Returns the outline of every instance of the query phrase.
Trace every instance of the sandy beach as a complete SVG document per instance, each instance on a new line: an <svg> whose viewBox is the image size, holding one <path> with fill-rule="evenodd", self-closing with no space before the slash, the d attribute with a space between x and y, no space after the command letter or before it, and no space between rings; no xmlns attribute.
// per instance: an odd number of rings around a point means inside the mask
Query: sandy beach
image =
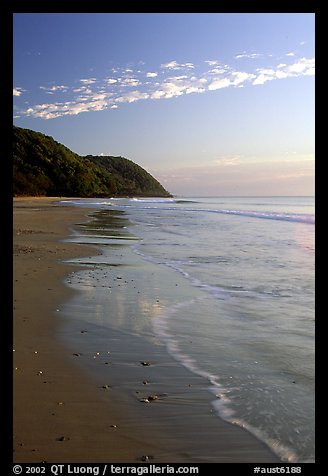
<svg viewBox="0 0 328 476"><path fill-rule="evenodd" d="M151 454L151 461L159 463L226 462L278 462L278 458L265 446L248 433L217 418L214 427L210 418L202 442L202 428L196 430L198 422L192 418L192 407L188 416L188 424L193 436L191 445L174 431L175 421L169 422L153 404L152 413L136 399L124 398L119 389L111 394L99 390L94 381L74 360L71 350L57 337L66 330L64 319L59 319L61 304L73 297L74 291L64 284L63 279L75 269L73 265L62 262L73 257L93 256L100 253L99 249L62 241L70 232L73 225L87 220L88 209L60 205L56 203L56 199L35 198L31 199L14 199L14 272L14 340L13 344L14 376L14 462L99 463L138 463ZM215 458L197 456L196 448L203 445L211 450L211 445L216 448ZM183 413L179 418L180 407L172 405L170 410L168 405L166 411L175 409L178 421L184 419ZM131 353L135 350L124 347L121 352ZM170 364L169 372L174 372L174 364ZM141 366L139 366L140 380L142 379ZM156 373L156 367L149 372ZM191 377L185 373L186 380Z"/></svg>
<svg viewBox="0 0 328 476"><path fill-rule="evenodd" d="M67 233L71 223L85 220L87 211L72 207L52 205L53 200L37 198L26 200L15 199L14 206L14 354L14 462L99 462L118 461L135 462L137 457L154 451L154 445L150 443L145 444L141 434L134 438L129 431L115 431L109 422L120 420L117 408L109 405L106 396L95 391L94 386L68 359L69 352L54 337L54 332L59 324L56 312L59 303L68 298L72 292L61 282L65 275L72 271L72 266L64 265L60 262L69 257L96 254L97 250L59 242Z"/></svg>

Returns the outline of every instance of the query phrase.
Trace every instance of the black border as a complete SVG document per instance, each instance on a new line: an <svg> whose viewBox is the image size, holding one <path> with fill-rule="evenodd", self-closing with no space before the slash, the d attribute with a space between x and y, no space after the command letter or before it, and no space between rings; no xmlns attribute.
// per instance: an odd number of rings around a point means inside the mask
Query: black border
<svg viewBox="0 0 328 476"><path fill-rule="evenodd" d="M3 295L4 308L1 312L2 333L1 352L6 363L12 364L12 347L13 338L12 327L13 282L12 267L12 179L11 159L12 155L12 122L13 104L12 99L13 77L13 14L18 13L314 13L316 28L316 55L318 59L316 70L316 150L320 152L319 130L326 117L326 110L322 106L324 94L320 97L320 52L326 39L320 37L324 30L323 0L301 1L248 1L230 2L215 4L209 2L208 7L202 2L200 12L196 5L189 3L184 7L173 3L172 7L166 3L166 11L156 11L155 7L162 7L154 2L148 4L136 2L123 3L95 0L91 2L58 1L49 0L45 2L29 1L16 1L8 2L4 0L0 4L1 66L2 64L1 86L4 108L1 114L1 141L4 153L1 158L1 207L3 214L1 241L5 264L1 288ZM297 464L291 466L302 466L302 474L321 474L324 467L325 453L325 433L322 424L325 407L319 404L327 393L325 389L324 363L325 355L318 357L319 351L322 347L319 342L324 335L324 328L320 329L325 320L326 311L317 312L318 322L316 329L316 374L317 378L316 389L316 464ZM5 415L2 419L2 442L1 447L2 461L9 470L8 474L12 474L12 439L13 435L12 422L13 407L12 384L12 365L9 370L6 366L2 374L6 376L2 381L2 393L5 397ZM320 196L320 182L324 177L325 169L320 172L320 165L325 164L325 156L317 154L316 171L316 245L321 252L316 254L316 282L325 285L325 277L321 251L325 248L320 246L320 238L324 236L325 230L320 230L321 224L320 219L321 213L320 208L325 207L324 198ZM284 464L237 464L224 464L216 463L216 468L226 474L254 474L253 467L289 466ZM202 462L199 475L211 468ZM320 379L318 365L323 362L323 374ZM316 311L321 307L316 300ZM219 11L212 11L215 5Z"/></svg>

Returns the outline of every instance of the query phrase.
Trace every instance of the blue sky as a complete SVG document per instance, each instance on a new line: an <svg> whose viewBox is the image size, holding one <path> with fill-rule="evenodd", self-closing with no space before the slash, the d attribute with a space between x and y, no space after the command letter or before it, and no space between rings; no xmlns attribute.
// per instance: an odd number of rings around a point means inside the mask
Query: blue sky
<svg viewBox="0 0 328 476"><path fill-rule="evenodd" d="M81 155L119 155L129 158L148 170L172 193L186 196L211 195L314 195L314 28L315 17L313 13L190 13L113 13L31 14L16 13L14 17L14 124L47 134Z"/></svg>

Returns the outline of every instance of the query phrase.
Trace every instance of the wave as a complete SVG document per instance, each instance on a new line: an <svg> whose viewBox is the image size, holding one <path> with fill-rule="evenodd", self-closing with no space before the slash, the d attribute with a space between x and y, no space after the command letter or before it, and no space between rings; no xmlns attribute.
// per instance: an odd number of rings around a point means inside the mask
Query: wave
<svg viewBox="0 0 328 476"><path fill-rule="evenodd" d="M98 208L104 206L112 206L113 204L111 201L116 199L111 198L110 201L106 200L97 201L91 200L93 201L89 201L85 199L67 200L62 200L58 202L59 204L64 205L77 206L81 207L94 208Z"/></svg>
<svg viewBox="0 0 328 476"><path fill-rule="evenodd" d="M135 197L129 200L133 202L150 203L178 203L176 204L185 203L185 204L192 203L200 203L194 200L185 199L169 198L139 198Z"/></svg>
<svg viewBox="0 0 328 476"><path fill-rule="evenodd" d="M171 198L163 198L159 199L155 198L133 198L129 200L133 202L150 203L164 203L175 202L175 200Z"/></svg>
<svg viewBox="0 0 328 476"><path fill-rule="evenodd" d="M315 216L311 214L292 213L267 211L212 208L193 208L179 205L201 203L199 202L170 198L133 198L129 199L130 204L120 203L120 198L116 199L110 198L109 200L103 199L96 201L80 200L82 199L60 201L59 203L64 204L89 207L101 207L114 206L119 208L128 209L136 208L140 210L158 209L166 211L176 211L196 213L212 213L252 218L294 222L315 225ZM171 204L174 206L164 206Z"/></svg>
<svg viewBox="0 0 328 476"><path fill-rule="evenodd" d="M245 421L236 417L235 412L232 407L232 401L228 396L229 390L220 383L220 377L214 373L206 371L199 366L197 361L189 355L181 351L177 338L170 333L168 322L176 313L185 308L192 306L205 298L196 298L180 302L169 307L153 321L153 326L155 334L164 342L170 355L187 369L193 373L203 378L209 382L208 390L217 397L211 402L217 416L232 424L240 427L246 430L252 434L258 439L266 444L281 460L289 463L296 462L298 459L296 454L292 449L269 437L263 429L256 428Z"/></svg>
<svg viewBox="0 0 328 476"><path fill-rule="evenodd" d="M278 212L273 212L267 211L263 212L257 211L232 210L226 209L210 210L209 208L208 212L214 212L229 215L235 215L255 218L259 218L266 219L287 221L303 223L311 224L315 224L315 217L310 214L301 214Z"/></svg>
<svg viewBox="0 0 328 476"><path fill-rule="evenodd" d="M160 207L161 210L170 211L181 211L197 213L214 213L228 215L232 215L244 217L264 219L293 222L308 224L315 224L315 216L311 214L302 214L281 212L244 210L224 209L200 208ZM131 200L146 203L160 204L161 203L167 203L167 201L161 200L155 201L155 200L133 199ZM118 205L124 208L133 208L133 205ZM176 201L173 199L168 199L175 203L186 203L186 201ZM158 208L156 207L143 207L141 206L137 209L147 209ZM198 203L196 202L187 202L190 203Z"/></svg>

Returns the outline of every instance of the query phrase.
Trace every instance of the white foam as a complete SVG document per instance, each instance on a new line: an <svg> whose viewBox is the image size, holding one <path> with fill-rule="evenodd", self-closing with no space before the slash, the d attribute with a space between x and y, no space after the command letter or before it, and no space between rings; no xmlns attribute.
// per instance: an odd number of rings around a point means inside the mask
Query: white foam
<svg viewBox="0 0 328 476"><path fill-rule="evenodd" d="M170 211L177 211L199 213L199 212L214 213L228 215L232 215L244 217L294 222L309 224L315 224L315 216L311 214L304 214L280 212L251 210L245 210L217 208L197 208L181 207L180 204L187 203L198 203L192 201L173 199L175 198L133 198L129 199L130 204L128 205L120 202L125 199L119 198L112 198L108 199L100 199L99 201L89 200L68 200L58 202L60 203L72 204L78 206L98 207L101 206L112 206L114 205L120 208L134 208L133 203L140 203L137 208L142 210L157 209L157 205L174 204L177 206L159 207L163 210ZM148 205L150 206L142 206L142 204Z"/></svg>
<svg viewBox="0 0 328 476"><path fill-rule="evenodd" d="M231 405L231 401L228 396L229 390L224 387L220 382L219 376L201 369L194 358L181 351L177 339L169 332L168 325L169 320L181 309L188 308L205 298L194 298L171 306L156 318L153 323L154 332L166 345L168 351L176 360L193 373L205 379L209 382L208 390L215 395L216 399L211 402L217 415L224 420L230 423L238 426L248 431L261 441L268 445L275 454L283 461L290 463L297 462L298 460L297 454L291 449L280 443L279 441L268 436L264 430L254 427L245 421L236 417L236 415Z"/></svg>
<svg viewBox="0 0 328 476"><path fill-rule="evenodd" d="M133 202L150 203L164 203L175 202L175 200L171 198L161 198L163 199L153 198L149 199L145 198L133 198L129 200Z"/></svg>
<svg viewBox="0 0 328 476"><path fill-rule="evenodd" d="M186 368L193 373L207 379L210 385L209 389L218 397L220 397L220 414L226 417L231 417L233 413L232 409L228 407L230 401L227 395L227 391L220 382L218 376L202 369L198 366L196 360L181 351L177 339L168 331L168 321L181 309L187 308L204 299L203 296L178 303L173 305L168 308L154 320L153 324L154 332L166 345L169 353Z"/></svg>

